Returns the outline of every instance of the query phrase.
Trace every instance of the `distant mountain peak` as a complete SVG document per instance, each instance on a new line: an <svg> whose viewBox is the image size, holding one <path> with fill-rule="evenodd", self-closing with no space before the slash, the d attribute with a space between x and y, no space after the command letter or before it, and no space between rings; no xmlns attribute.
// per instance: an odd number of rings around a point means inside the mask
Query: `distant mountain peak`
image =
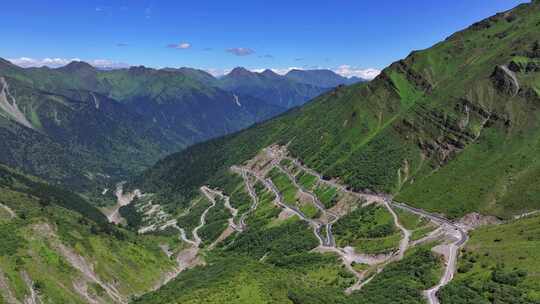
<svg viewBox="0 0 540 304"><path fill-rule="evenodd" d="M303 70L297 69L293 69L286 74L285 77L298 82L322 87L330 88L335 87L341 85L349 85L354 83L363 81L364 80L356 77L348 78L338 74L332 70L326 69Z"/></svg>
<svg viewBox="0 0 540 304"><path fill-rule="evenodd" d="M155 70L141 65L139 66L131 66L128 71L132 75L141 75L149 73L163 71L163 72L167 72L167 70Z"/></svg>
<svg viewBox="0 0 540 304"><path fill-rule="evenodd" d="M250 76L254 74L254 73L242 67L235 67L228 75L228 76L237 77L246 76Z"/></svg>
<svg viewBox="0 0 540 304"><path fill-rule="evenodd" d="M268 69L266 69L260 74L267 77L281 77L281 76L273 71L274 70Z"/></svg>
<svg viewBox="0 0 540 304"><path fill-rule="evenodd" d="M73 61L71 62L65 66L60 68L60 69L72 72L79 71L96 71L95 67L94 67L88 63L83 61Z"/></svg>

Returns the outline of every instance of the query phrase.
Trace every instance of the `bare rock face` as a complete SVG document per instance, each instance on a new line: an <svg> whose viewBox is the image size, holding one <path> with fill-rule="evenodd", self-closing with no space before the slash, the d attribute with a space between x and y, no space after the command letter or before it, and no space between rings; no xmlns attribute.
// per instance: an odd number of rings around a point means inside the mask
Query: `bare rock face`
<svg viewBox="0 0 540 304"><path fill-rule="evenodd" d="M491 81L492 79L493 84L498 91L506 95L514 96L518 94L519 88L519 84L515 75L513 71L511 71L508 67L500 65L502 66L496 66L494 71L491 76Z"/></svg>

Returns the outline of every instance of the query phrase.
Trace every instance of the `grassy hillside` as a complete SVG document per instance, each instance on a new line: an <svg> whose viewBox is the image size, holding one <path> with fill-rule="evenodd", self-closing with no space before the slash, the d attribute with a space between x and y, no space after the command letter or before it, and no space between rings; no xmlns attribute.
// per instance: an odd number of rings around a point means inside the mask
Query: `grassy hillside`
<svg viewBox="0 0 540 304"><path fill-rule="evenodd" d="M272 264L278 262L259 263L247 257L213 257L209 267L199 267L181 274L177 279L157 292L146 294L133 303L245 303L324 304L328 303L347 304L404 303L423 303L422 297L417 290L434 283L430 267L436 266L436 261L427 250L419 250L409 255L405 260L388 268L364 292L348 296L343 293L342 288L351 279L347 273L334 266L335 262L333 257L306 253L296 255L282 261L277 265ZM392 294L384 293L390 285L394 288Z"/></svg>
<svg viewBox="0 0 540 304"><path fill-rule="evenodd" d="M514 9L479 22L426 50L412 52L408 57L389 66L373 82L337 88L299 109L295 109L282 116L239 133L194 146L180 153L168 156L136 181L150 191L165 193L173 198L172 204L188 200L199 186L219 180L229 166L243 162L253 156L261 149L273 143L287 144L290 151L311 167L329 177L337 178L354 189L391 193L400 201L455 217L474 211L503 217L539 207L536 183L538 172L538 115L540 74L537 67L540 45L536 35L540 24L540 3L522 4Z"/></svg>
<svg viewBox="0 0 540 304"><path fill-rule="evenodd" d="M445 232L434 228L439 225L402 210L394 214L385 196L376 196L379 200L367 205L370 192L390 194L397 200L455 219L474 211L507 219L526 211L540 209L537 187L538 163L539 72L540 44L536 33L540 27L540 2L535 1L479 22L427 50L412 52L408 57L389 66L373 82L337 88L306 105L244 131L196 145L162 160L131 183L156 194L156 200L195 222L202 210L190 204L200 196L199 187L207 185L231 195L240 188L231 171L242 174L246 190L258 205L245 220L246 227L226 235L215 248L205 247L201 253L208 265L189 270L158 291L141 296L135 303L219 303L225 300L231 303L425 303L425 297L443 276L441 255L459 256L459 268L454 281L434 295L443 303L538 303L537 276L534 260L538 249L535 239L537 216L474 230L464 250L457 252L466 232L455 227ZM346 189L356 190L355 196Z"/></svg>
<svg viewBox="0 0 540 304"><path fill-rule="evenodd" d="M444 289L441 296L442 303L538 303L540 299L540 274L539 253L540 244L538 236L540 231L540 217L534 216L525 219L513 221L503 225L482 228L472 234L471 239L462 253L462 259L459 265L457 279Z"/></svg>
<svg viewBox="0 0 540 304"><path fill-rule="evenodd" d="M150 290L161 280L164 274L176 265L161 250L158 245L168 243L173 248L178 245L176 240L168 237L150 236L141 237L107 224L102 214L81 197L48 185L35 178L23 175L5 167L0 167L0 263L0 303L22 302L31 299L34 292L41 303L88 303L92 301L103 303L117 302Z"/></svg>

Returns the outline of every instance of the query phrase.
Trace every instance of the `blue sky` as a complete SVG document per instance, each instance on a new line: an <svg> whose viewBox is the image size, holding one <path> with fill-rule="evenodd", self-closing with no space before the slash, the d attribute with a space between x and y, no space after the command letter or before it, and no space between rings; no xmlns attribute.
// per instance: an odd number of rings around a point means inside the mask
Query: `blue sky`
<svg viewBox="0 0 540 304"><path fill-rule="evenodd" d="M43 1L39 0L15 1L5 0L0 15L0 33L3 42L0 47L0 57L16 60L19 64L34 65L57 65L74 58L85 60L98 65L144 65L154 67L173 67L186 66L221 72L240 65L251 69L272 68L282 71L291 67L308 68L330 68L351 76L367 68L381 69L394 61L404 57L412 50L426 48L474 22L527 1L509 0L461 0L443 1L421 0L392 1L377 0L274 0L270 1L244 0L189 1L181 0L122 0L84 1Z"/></svg>

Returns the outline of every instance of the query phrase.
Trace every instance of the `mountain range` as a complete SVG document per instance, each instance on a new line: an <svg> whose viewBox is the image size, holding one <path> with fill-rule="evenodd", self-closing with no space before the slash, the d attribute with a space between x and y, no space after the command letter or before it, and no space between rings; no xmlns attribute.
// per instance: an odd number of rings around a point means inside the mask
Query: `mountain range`
<svg viewBox="0 0 540 304"><path fill-rule="evenodd" d="M167 154L180 150L192 144L230 133L267 119L285 111L292 106L300 105L330 88L310 86L278 75L272 78L262 78L256 83L247 83L242 90L224 85L244 81L236 78L234 71L222 79L218 79L203 71L189 68L159 70L142 67L104 71L99 70L84 62L73 62L63 67L54 69L45 67L22 69L3 59L0 63L1 88L0 103L0 131L5 143L2 147L0 161L39 176L83 189L91 185L119 179L140 171ZM265 95L255 94L261 86L266 87ZM263 77L262 74L247 72L256 77ZM285 103L281 95L288 97Z"/></svg>
<svg viewBox="0 0 540 304"><path fill-rule="evenodd" d="M267 70L258 74L239 67L219 79L203 71L185 68L158 70L140 67L102 72L80 61L58 69L40 68L24 69L0 60L0 136L5 142L0 151L0 195L0 303L168 303L401 304L540 303L540 122L540 1L533 1L475 23L425 50L415 51L384 69L378 77L369 82L344 79L325 71L292 71L283 76Z"/></svg>

